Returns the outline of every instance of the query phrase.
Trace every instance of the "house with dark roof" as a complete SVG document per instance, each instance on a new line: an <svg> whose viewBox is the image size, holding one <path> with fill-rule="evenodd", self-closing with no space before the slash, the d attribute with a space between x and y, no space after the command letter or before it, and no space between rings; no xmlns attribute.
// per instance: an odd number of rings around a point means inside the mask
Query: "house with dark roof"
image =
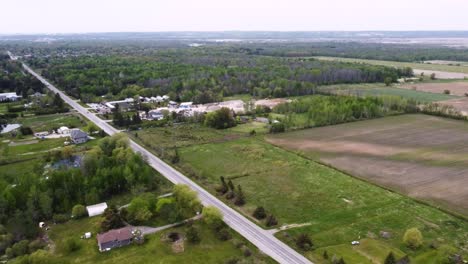
<svg viewBox="0 0 468 264"><path fill-rule="evenodd" d="M87 142L88 138L88 135L84 132L79 129L72 129L70 132L70 139L72 143L77 144L83 143Z"/></svg>
<svg viewBox="0 0 468 264"><path fill-rule="evenodd" d="M108 251L114 248L123 247L121 246L126 246L132 243L134 235L133 236L133 231L132 227L122 227L124 228L110 230L110 231L97 235L98 247L101 252Z"/></svg>

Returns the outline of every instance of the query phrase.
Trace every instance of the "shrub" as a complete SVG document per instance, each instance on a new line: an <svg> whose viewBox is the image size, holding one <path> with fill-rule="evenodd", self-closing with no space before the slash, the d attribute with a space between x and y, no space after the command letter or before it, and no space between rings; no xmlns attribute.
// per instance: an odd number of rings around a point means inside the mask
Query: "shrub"
<svg viewBox="0 0 468 264"><path fill-rule="evenodd" d="M392 82L392 78L390 77L386 77L384 80L384 82L386 86L390 86Z"/></svg>
<svg viewBox="0 0 468 264"><path fill-rule="evenodd" d="M245 196L240 185L238 185L238 188L236 193L235 198L234 204L238 206L241 206L245 204Z"/></svg>
<svg viewBox="0 0 468 264"><path fill-rule="evenodd" d="M81 247L81 245L79 241L75 238L69 238L64 242L63 247L63 252L67 254L68 254L75 251L79 250Z"/></svg>
<svg viewBox="0 0 468 264"><path fill-rule="evenodd" d="M226 241L232 238L232 236L228 229L229 228L224 227L224 228L219 229L216 234L217 238L222 241Z"/></svg>
<svg viewBox="0 0 468 264"><path fill-rule="evenodd" d="M192 243L197 243L201 241L198 230L195 227L191 226L189 227L188 227L186 232L187 240Z"/></svg>
<svg viewBox="0 0 468 264"><path fill-rule="evenodd" d="M208 207L204 207L202 212L203 220L206 224L215 229L219 229L223 224L223 218L222 214L219 210L219 209L213 206L206 206Z"/></svg>
<svg viewBox="0 0 468 264"><path fill-rule="evenodd" d="M216 111L208 113L205 118L205 125L211 127L218 129L224 129L236 126L236 120L235 120L231 111L229 108L224 107Z"/></svg>
<svg viewBox="0 0 468 264"><path fill-rule="evenodd" d="M300 235L296 238L296 245L301 249L306 251L310 250L313 246L312 240L310 238L307 234L303 233L302 234L298 234Z"/></svg>
<svg viewBox="0 0 468 264"><path fill-rule="evenodd" d="M54 222L57 223L63 223L68 221L69 219L68 215L62 214L54 214L53 217Z"/></svg>
<svg viewBox="0 0 468 264"><path fill-rule="evenodd" d="M242 250L244 257L250 257L252 255L252 251L248 247L244 245L245 246L242 246L241 250Z"/></svg>
<svg viewBox="0 0 468 264"><path fill-rule="evenodd" d="M393 252L390 252L386 258L384 262L384 264L396 264L396 260L394 255Z"/></svg>
<svg viewBox="0 0 468 264"><path fill-rule="evenodd" d="M266 213L265 209L261 206L260 206L258 207L257 207L253 213L253 215L256 219L261 220L265 218L267 216Z"/></svg>
<svg viewBox="0 0 468 264"><path fill-rule="evenodd" d="M32 129L29 127L20 127L20 131L22 135L32 135L33 133Z"/></svg>
<svg viewBox="0 0 468 264"><path fill-rule="evenodd" d="M416 228L411 228L407 230L406 231L403 238L403 242L409 247L415 249L419 248L423 243L423 237L420 231Z"/></svg>
<svg viewBox="0 0 468 264"><path fill-rule="evenodd" d="M450 90L446 90L448 89L444 90L444 92L443 93L448 95L451 94Z"/></svg>
<svg viewBox="0 0 468 264"><path fill-rule="evenodd" d="M273 123L270 128L270 133L280 133L285 132L285 125L283 123L279 122L280 123Z"/></svg>
<svg viewBox="0 0 468 264"><path fill-rule="evenodd" d="M87 216L87 212L85 206L84 206L80 204L76 204L72 209L72 216L74 219L78 219Z"/></svg>
<svg viewBox="0 0 468 264"><path fill-rule="evenodd" d="M46 243L38 239L31 241L28 246L28 252L31 253L32 253L40 249L43 249L46 245Z"/></svg>
<svg viewBox="0 0 468 264"><path fill-rule="evenodd" d="M268 215L266 219L266 223L265 223L267 227L269 227L277 225L278 223L277 219L272 215L270 215L272 214Z"/></svg>
<svg viewBox="0 0 468 264"><path fill-rule="evenodd" d="M28 252L29 241L27 240L22 240L16 243L11 247L12 251L10 254L11 256L11 254L15 257L21 256L27 254Z"/></svg>

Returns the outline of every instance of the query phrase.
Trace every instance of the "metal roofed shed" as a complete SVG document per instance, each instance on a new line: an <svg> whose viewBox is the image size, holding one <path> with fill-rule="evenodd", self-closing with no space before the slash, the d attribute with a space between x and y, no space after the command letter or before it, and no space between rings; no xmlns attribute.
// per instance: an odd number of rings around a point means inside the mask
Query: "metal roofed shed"
<svg viewBox="0 0 468 264"><path fill-rule="evenodd" d="M106 209L108 208L107 203L103 202L98 204L92 205L86 207L89 217L91 217L103 214L105 210Z"/></svg>

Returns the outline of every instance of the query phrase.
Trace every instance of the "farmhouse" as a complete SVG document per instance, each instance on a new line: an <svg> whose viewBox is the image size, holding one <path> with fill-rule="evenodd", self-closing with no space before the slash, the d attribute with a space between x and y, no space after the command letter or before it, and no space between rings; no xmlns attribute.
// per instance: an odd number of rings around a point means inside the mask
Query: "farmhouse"
<svg viewBox="0 0 468 264"><path fill-rule="evenodd" d="M100 251L101 252L108 251L114 248L125 246L131 244L133 239L133 235L132 231L133 231L131 227L123 227L123 228L111 230L107 232L100 234L97 235L98 246Z"/></svg>
<svg viewBox="0 0 468 264"><path fill-rule="evenodd" d="M107 205L104 201L103 203L87 206L86 209L88 213L88 216L91 217L103 214L105 210L106 208L107 210Z"/></svg>
<svg viewBox="0 0 468 264"><path fill-rule="evenodd" d="M72 129L70 132L70 136L71 142L75 143L73 144L78 144L87 142L88 138L88 135L84 132L79 129Z"/></svg>
<svg viewBox="0 0 468 264"><path fill-rule="evenodd" d="M13 93L0 93L0 102L7 101L16 101L22 98L22 96L18 96L16 93L12 92Z"/></svg>

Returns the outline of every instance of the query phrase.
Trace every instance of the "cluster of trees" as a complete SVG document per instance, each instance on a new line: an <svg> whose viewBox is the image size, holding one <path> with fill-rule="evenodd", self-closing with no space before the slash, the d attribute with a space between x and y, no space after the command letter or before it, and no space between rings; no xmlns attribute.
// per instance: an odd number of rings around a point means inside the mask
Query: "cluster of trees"
<svg viewBox="0 0 468 264"><path fill-rule="evenodd" d="M15 92L19 95L23 96L24 98L37 92L42 93L44 89L44 85L38 80L32 76L23 72L21 64L18 62L10 60L8 55L0 53L0 93L7 92Z"/></svg>
<svg viewBox="0 0 468 264"><path fill-rule="evenodd" d="M234 204L238 206L243 206L246 202L245 194L244 193L240 185L239 184L236 189L231 179L229 179L228 183L222 175L220 178L220 185L217 189L217 192L221 195L225 196L228 200L230 200L234 199Z"/></svg>
<svg viewBox="0 0 468 264"><path fill-rule="evenodd" d="M205 125L211 127L218 129L224 129L236 126L237 124L236 120L234 117L233 112L228 108L224 107L220 109L213 112L207 113L204 120Z"/></svg>
<svg viewBox="0 0 468 264"><path fill-rule="evenodd" d="M5 252L6 248L24 239L35 239L39 233L38 222L50 219L59 222L68 220L73 206L77 204L94 204L113 195L129 191L140 192L157 189L159 182L154 172L145 162L142 156L132 152L128 145L128 141L122 134L100 140L98 145L91 150L84 156L82 167L78 169L70 169L60 168L48 173L45 178L42 173L44 164L33 171L18 175L14 182L7 182L7 179L0 179L0 224L5 226L11 239L7 239L5 245L1 240L0 254ZM73 213L78 213L79 209L74 208Z"/></svg>
<svg viewBox="0 0 468 264"><path fill-rule="evenodd" d="M151 219L157 217L163 219L168 222L173 223L188 218L193 217L196 213L201 211L202 205L195 191L191 190L187 185L175 185L173 188L173 195L170 197L158 198L152 194L146 193L133 199L127 208L123 208L120 213L123 218L128 222L137 225L142 224Z"/></svg>
<svg viewBox="0 0 468 264"><path fill-rule="evenodd" d="M382 60L386 60L406 62L416 62L432 60L468 61L468 49L464 48L454 48L441 46L427 45L388 44L378 43L354 42L316 42L314 43L287 43L280 45L272 43L252 44L242 43L234 46L230 49L235 52L256 55L261 55L287 57L327 56Z"/></svg>
<svg viewBox="0 0 468 264"><path fill-rule="evenodd" d="M260 206L256 208L252 214L253 216L254 217L259 220L264 220L266 226L269 227L274 226L278 224L278 222L276 218L273 214L267 213L267 211L261 206Z"/></svg>
<svg viewBox="0 0 468 264"><path fill-rule="evenodd" d="M412 69L399 69L388 67L337 62L326 62L313 59L279 58L248 55L237 53L225 48L209 47L202 53L187 49L177 49L169 51L155 51L152 57L138 56L90 56L50 58L39 58L31 59L30 64L43 69L42 74L64 89L68 94L86 101L99 100L99 96L106 95L120 98L137 95L150 96L169 94L173 100L190 101L197 103L206 103L220 100L224 96L246 93L262 97L272 96L277 97L302 95L314 93L316 85L344 83L381 82L390 77L395 82L399 77L412 76Z"/></svg>
<svg viewBox="0 0 468 264"><path fill-rule="evenodd" d="M132 116L123 114L117 106L114 110L113 115L113 124L119 127L127 127L141 124L143 122L142 121L137 111Z"/></svg>
<svg viewBox="0 0 468 264"><path fill-rule="evenodd" d="M331 96L318 96L306 97L287 103L276 106L272 111L286 116L282 120L286 127L297 127L295 119L291 118L293 114L302 114L306 119L304 127L331 125L358 120L380 117L392 114L417 112L418 109L416 101L394 96L368 97L363 98L359 97L330 95Z"/></svg>

